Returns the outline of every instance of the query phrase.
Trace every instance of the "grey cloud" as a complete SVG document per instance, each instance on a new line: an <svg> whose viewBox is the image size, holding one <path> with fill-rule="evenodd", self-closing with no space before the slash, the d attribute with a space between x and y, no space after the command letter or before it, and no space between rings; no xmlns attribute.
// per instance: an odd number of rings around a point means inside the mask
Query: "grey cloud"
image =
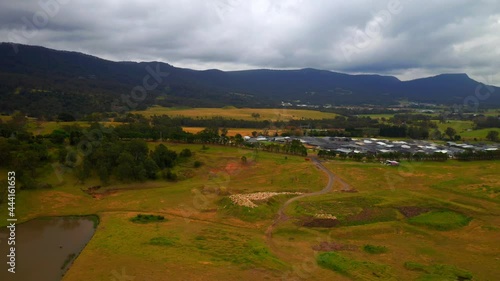
<svg viewBox="0 0 500 281"><path fill-rule="evenodd" d="M447 72L466 72L476 78L500 85L500 6L493 0L474 1L458 0L431 1L401 0L394 6L400 9L391 13L391 3L398 0L309 1L303 0L256 0L252 1L236 0L170 0L166 1L152 0L145 1L91 0L86 1L64 0L56 14L50 17L47 25L41 26L29 39L20 36L24 23L22 17L31 19L36 12L43 11L39 3L57 3L57 0L41 0L14 1L0 0L0 41L9 41L13 38L22 43L83 52L113 60L160 60L181 67L234 69L243 68L302 68L309 67L357 73L371 73L390 74L405 79ZM345 45L353 47L354 52L346 59ZM370 39L364 43L359 40L360 36L366 36Z"/></svg>

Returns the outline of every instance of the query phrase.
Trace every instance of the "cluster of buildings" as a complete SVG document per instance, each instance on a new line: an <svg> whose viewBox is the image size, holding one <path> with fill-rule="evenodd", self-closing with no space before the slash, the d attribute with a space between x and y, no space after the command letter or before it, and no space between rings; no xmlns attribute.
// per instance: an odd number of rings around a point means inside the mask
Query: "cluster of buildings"
<svg viewBox="0 0 500 281"><path fill-rule="evenodd" d="M440 153L444 153L453 156L454 154L463 152L467 150L484 151L493 151L499 149L498 145L472 144L464 144L452 142L448 142L445 144L437 144L431 141L419 140L407 140L403 141L372 138L366 138L358 139L347 137L301 137L297 138L285 137L270 137L260 136L255 138L245 137L245 141L250 143L269 142L273 142L282 143L287 142L293 139L299 139L303 144L308 145L314 148L324 150L333 151L346 154L355 153L369 153L373 154L394 152L407 153L423 153L427 154Z"/></svg>

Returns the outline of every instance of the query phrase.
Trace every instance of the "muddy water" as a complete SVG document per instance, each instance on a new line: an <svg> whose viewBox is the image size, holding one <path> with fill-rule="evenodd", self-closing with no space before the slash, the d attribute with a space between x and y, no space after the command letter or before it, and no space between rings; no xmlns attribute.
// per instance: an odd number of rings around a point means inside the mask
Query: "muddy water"
<svg viewBox="0 0 500 281"><path fill-rule="evenodd" d="M4 281L54 281L61 280L63 275L68 269L81 251L89 241L95 232L94 223L90 217L57 217L53 218L36 219L20 224L16 225L16 263L15 274L8 272L7 255L9 255L9 247L7 244L7 236L8 232L6 227L0 228L0 280Z"/></svg>

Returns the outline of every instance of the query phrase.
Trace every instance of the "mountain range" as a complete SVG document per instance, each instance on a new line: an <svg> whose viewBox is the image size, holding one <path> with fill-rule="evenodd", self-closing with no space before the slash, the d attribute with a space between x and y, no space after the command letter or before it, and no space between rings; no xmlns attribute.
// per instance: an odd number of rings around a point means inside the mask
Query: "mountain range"
<svg viewBox="0 0 500 281"><path fill-rule="evenodd" d="M401 81L394 76L371 75L353 75L309 68L296 70L276 70L262 69L237 71L205 70L201 71L176 67L162 62L116 62L81 53L55 50L43 47L16 44L15 49L11 43L0 43L0 112L9 113L15 110L21 110L32 115L48 117L64 112L79 116L95 112L111 111L115 109L126 110L142 109L155 104L166 106L217 107L230 105L240 107L277 107L283 102L296 104L325 105L370 105L389 106L404 100L415 102L454 105L462 105L475 103L485 107L500 106L500 88L484 85L472 79L466 74L445 74L408 81Z"/></svg>

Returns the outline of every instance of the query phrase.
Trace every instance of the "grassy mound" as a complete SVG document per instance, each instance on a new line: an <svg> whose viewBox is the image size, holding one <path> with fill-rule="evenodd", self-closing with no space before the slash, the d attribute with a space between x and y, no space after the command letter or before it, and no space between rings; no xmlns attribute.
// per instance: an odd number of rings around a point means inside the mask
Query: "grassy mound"
<svg viewBox="0 0 500 281"><path fill-rule="evenodd" d="M395 280L393 275L391 274L389 266L365 261L359 261L345 257L335 252L326 252L318 255L317 260L318 265L324 268L329 269L349 277L355 280Z"/></svg>
<svg viewBox="0 0 500 281"><path fill-rule="evenodd" d="M451 211L432 211L427 213L419 215L408 220L412 224L419 225L442 231L457 229L468 225L472 218L471 218L459 213Z"/></svg>

